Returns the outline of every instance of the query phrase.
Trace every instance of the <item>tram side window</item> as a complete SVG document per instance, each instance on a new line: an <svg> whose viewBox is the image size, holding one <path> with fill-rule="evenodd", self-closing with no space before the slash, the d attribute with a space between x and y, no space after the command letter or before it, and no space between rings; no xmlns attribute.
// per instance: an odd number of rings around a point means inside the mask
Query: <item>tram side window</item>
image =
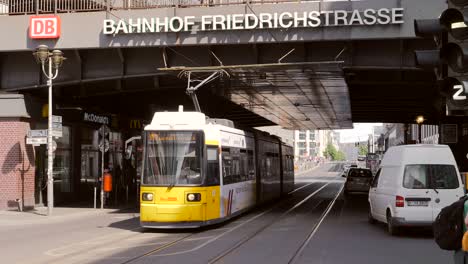
<svg viewBox="0 0 468 264"><path fill-rule="evenodd" d="M271 157L267 156L266 159L265 165L266 165L265 171L266 175L265 179L271 179L272 177L272 161Z"/></svg>
<svg viewBox="0 0 468 264"><path fill-rule="evenodd" d="M222 157L223 177L223 184L229 184L233 183L232 174L232 168L233 164L232 159L230 152L230 149L223 148L222 151Z"/></svg>
<svg viewBox="0 0 468 264"><path fill-rule="evenodd" d="M241 172L240 165L241 167L240 153L239 149L233 148L231 148L232 166L232 172L231 176L232 178L232 182L234 183L242 181Z"/></svg>
<svg viewBox="0 0 468 264"><path fill-rule="evenodd" d="M253 152L254 151L236 148L222 148L223 174L223 184L229 184L236 183L244 181L253 180L255 177Z"/></svg>
<svg viewBox="0 0 468 264"><path fill-rule="evenodd" d="M220 181L219 180L219 171L218 148L216 147L208 147L207 150L207 179L207 185L219 185Z"/></svg>
<svg viewBox="0 0 468 264"><path fill-rule="evenodd" d="M248 179L250 180L254 180L255 178L255 174L254 159L253 150L249 150L247 151L248 157Z"/></svg>
<svg viewBox="0 0 468 264"><path fill-rule="evenodd" d="M243 149L241 149L240 152L240 169L241 179L242 181L246 181L249 180L248 175L249 175L248 170L248 159L247 150Z"/></svg>

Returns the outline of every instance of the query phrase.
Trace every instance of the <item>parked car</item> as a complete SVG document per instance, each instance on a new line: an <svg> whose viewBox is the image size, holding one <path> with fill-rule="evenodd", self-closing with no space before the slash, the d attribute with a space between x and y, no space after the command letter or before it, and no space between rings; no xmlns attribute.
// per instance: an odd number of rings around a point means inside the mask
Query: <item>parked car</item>
<svg viewBox="0 0 468 264"><path fill-rule="evenodd" d="M343 177L346 177L346 180L344 188L344 194L346 195L350 193L351 192L369 192L370 185L373 178L372 173L370 169L362 168L350 168L347 174L343 174Z"/></svg>
<svg viewBox="0 0 468 264"><path fill-rule="evenodd" d="M451 204L464 195L464 190L455 159L449 147L445 145L404 145L390 148L384 156L379 170L373 180L369 194L369 202L370 206L369 219L371 223L377 220L387 224L389 233L393 235L397 234L401 226L431 226L442 208Z"/></svg>

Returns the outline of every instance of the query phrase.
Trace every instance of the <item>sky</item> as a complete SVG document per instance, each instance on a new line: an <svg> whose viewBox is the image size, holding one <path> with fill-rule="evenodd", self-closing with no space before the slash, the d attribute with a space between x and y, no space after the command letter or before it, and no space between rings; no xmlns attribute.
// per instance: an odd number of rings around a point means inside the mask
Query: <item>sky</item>
<svg viewBox="0 0 468 264"><path fill-rule="evenodd" d="M348 143L362 141L367 141L369 133L370 134L372 134L372 128L375 126L380 126L383 124L381 123L354 123L354 129L334 130L340 133L340 142L343 143Z"/></svg>

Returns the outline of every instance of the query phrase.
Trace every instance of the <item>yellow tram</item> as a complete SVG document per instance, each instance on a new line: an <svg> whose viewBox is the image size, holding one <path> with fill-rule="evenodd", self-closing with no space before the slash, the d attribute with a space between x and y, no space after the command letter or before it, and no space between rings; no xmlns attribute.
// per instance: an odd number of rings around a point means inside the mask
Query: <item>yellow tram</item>
<svg viewBox="0 0 468 264"><path fill-rule="evenodd" d="M275 199L292 190L294 183L293 148L283 144L279 138L260 131L248 132L234 128L232 121L221 119L209 119L201 112L184 112L180 106L179 112L156 112L150 125L144 128L144 153L140 195L140 222L142 227L151 228L193 228L221 222L250 209L255 205Z"/></svg>

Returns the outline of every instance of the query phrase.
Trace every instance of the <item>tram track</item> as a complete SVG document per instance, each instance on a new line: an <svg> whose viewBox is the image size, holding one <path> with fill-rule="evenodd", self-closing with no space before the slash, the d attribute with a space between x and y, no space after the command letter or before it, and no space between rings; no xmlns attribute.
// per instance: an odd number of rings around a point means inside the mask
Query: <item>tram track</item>
<svg viewBox="0 0 468 264"><path fill-rule="evenodd" d="M120 263L117 259L113 259L113 263L126 264L137 263L141 260L148 257L160 257L183 254L196 251L204 246L209 244L230 233L232 233L242 227L262 217L276 209L280 208L298 196L290 196L286 199L273 205L261 212L220 234L215 236L199 246L185 251L177 251L179 252L165 254L160 252L169 249L182 243L207 230L203 229L172 240L168 242L125 260ZM318 186L315 184L306 184L298 187L289 193L290 194L298 192L310 192L308 189L313 188L313 192L305 197L300 199L287 209L281 216L276 218L247 237L237 243L232 247L224 251L216 257L211 259L208 263L216 263L224 257L269 227L302 205L332 183L333 182L323 182ZM321 202L316 204L314 208L319 206Z"/></svg>
<svg viewBox="0 0 468 264"><path fill-rule="evenodd" d="M321 191L326 187L332 183L328 182L318 189L285 212L278 217L268 223L238 242L233 246L223 252L217 256L211 259L208 263L211 264L219 263L226 257L232 253L237 249L251 240L256 237L270 227L277 223L290 213L313 197ZM308 243L309 239L310 233L315 233L315 231L318 227L318 224L315 224L312 232L310 232L306 239L300 247L301 251L298 250L292 257L290 261L296 258L296 255L302 253L302 249L306 247L305 243ZM329 203L325 212L328 212L333 206L334 202L341 192L342 188L340 190L330 204ZM323 200L316 202L312 208L313 211L322 204ZM324 217L321 217L320 224ZM291 261L287 263L292 263Z"/></svg>
<svg viewBox="0 0 468 264"><path fill-rule="evenodd" d="M344 187L344 184L343 184L333 199L328 205L326 209L321 216L319 221L313 227L308 234L306 238L301 244L301 245L291 258L288 264L293 264L298 263L302 254L318 230L320 226L328 215L331 210L333 207L336 201L342 192Z"/></svg>
<svg viewBox="0 0 468 264"><path fill-rule="evenodd" d="M142 259L146 257L161 257L180 254L183 254L195 251L202 247L204 245L188 250L180 252L165 254L160 254L156 255L154 254L175 246L200 233L206 230L202 230L198 232L191 233L185 236L174 240L170 242L157 247L138 255L119 263L122 264L128 264L137 262ZM288 199L274 205L260 213L250 218L246 221L218 235L203 244L208 244L213 242L225 235L232 232L253 221L267 214L283 205L295 197L289 195ZM285 212L281 215L286 215L288 214L303 204L322 190L332 182L327 183L323 182L323 185L319 187L311 194L310 194L305 198L296 203L290 208ZM258 234L279 220L282 217L278 217L270 223L255 232L255 234ZM310 186L310 184L308 184L297 188L289 193L290 194L303 189ZM247 240L239 242L235 245L240 244L236 247L231 247L229 251L231 252L241 245L251 239L247 239ZM220 255L225 255L229 254L229 252L225 251ZM215 263L213 258L209 263ZM319 207L319 204L315 205Z"/></svg>
<svg viewBox="0 0 468 264"><path fill-rule="evenodd" d="M173 246L178 244L183 241L201 232L195 232L193 233L192 233L172 241L156 248L146 252L146 253L136 256L130 259L120 263L121 264L127 264L135 262L145 257L153 254Z"/></svg>

